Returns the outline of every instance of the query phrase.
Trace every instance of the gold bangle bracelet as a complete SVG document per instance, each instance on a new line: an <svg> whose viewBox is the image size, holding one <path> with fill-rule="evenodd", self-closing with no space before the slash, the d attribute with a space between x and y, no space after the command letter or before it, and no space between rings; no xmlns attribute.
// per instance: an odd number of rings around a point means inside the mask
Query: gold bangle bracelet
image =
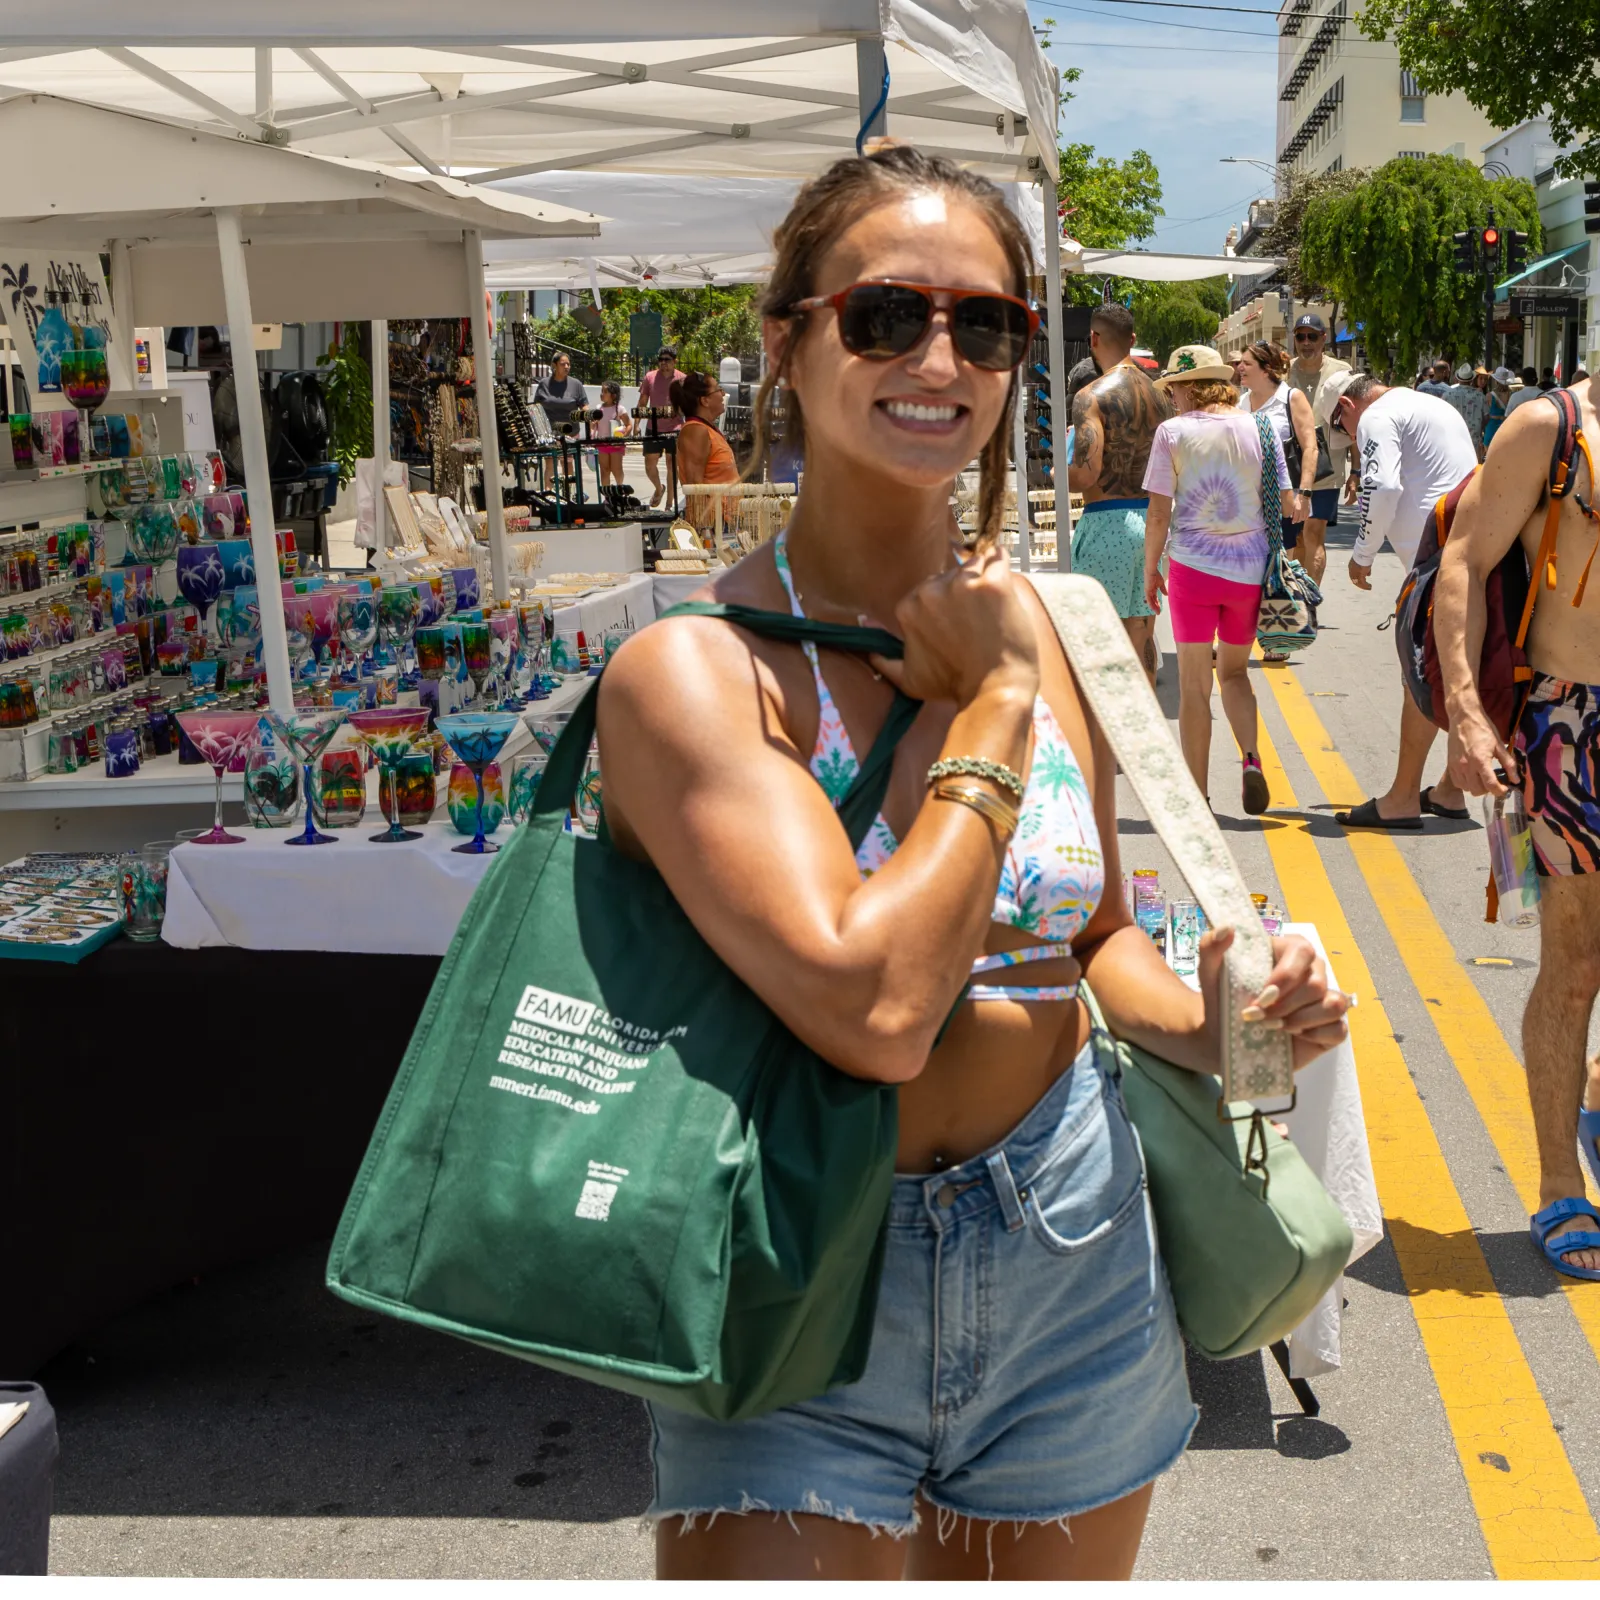
<svg viewBox="0 0 1600 1600"><path fill-rule="evenodd" d="M941 782L932 787L931 793L934 799L951 801L965 805L976 812L992 825L1003 844L1009 842L1017 827L1019 816L1018 808L1008 804L989 791L972 784Z"/></svg>

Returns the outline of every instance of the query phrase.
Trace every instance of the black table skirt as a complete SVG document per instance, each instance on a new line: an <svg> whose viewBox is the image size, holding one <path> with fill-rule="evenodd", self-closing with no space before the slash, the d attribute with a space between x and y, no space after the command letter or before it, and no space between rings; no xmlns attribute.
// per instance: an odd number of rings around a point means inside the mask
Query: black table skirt
<svg viewBox="0 0 1600 1600"><path fill-rule="evenodd" d="M222 1266L332 1233L438 965L438 957L222 950L185 951L118 939L77 965L0 960L0 1254L10 1279L0 1296L0 1378L23 1377L109 1316L158 1291Z"/></svg>

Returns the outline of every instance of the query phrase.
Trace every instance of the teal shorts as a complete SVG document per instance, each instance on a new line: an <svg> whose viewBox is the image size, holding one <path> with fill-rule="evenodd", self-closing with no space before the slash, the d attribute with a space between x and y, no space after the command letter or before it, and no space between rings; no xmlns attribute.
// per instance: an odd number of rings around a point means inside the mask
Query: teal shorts
<svg viewBox="0 0 1600 1600"><path fill-rule="evenodd" d="M1120 617L1146 617L1154 614L1144 595L1145 520L1149 500L1142 498L1102 500L1088 505L1076 523L1072 539L1072 570L1096 578L1107 591Z"/></svg>

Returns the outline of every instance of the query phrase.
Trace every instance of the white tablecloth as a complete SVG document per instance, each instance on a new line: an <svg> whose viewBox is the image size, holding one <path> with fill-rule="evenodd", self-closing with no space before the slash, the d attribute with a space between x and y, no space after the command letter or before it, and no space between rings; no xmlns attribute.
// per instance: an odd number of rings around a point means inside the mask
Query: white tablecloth
<svg viewBox="0 0 1600 1600"><path fill-rule="evenodd" d="M1340 1209L1355 1238L1352 1262L1366 1253L1383 1238L1383 1217L1373 1174L1353 1049L1347 1036L1345 1042L1297 1074L1298 1100L1294 1112L1274 1118L1288 1126L1295 1144ZM1342 1276L1289 1338L1292 1377L1310 1378L1339 1368L1343 1281ZM1287 924L1285 931L1304 935L1321 954L1335 983L1332 967L1314 924Z"/></svg>
<svg viewBox="0 0 1600 1600"><path fill-rule="evenodd" d="M371 805L360 828L338 831L336 844L293 848L285 841L299 830L235 829L246 842L230 846L180 845L172 852L163 940L177 947L237 946L250 949L343 951L443 955L473 891L495 857L452 853L465 840L447 820L422 826L423 838L400 844L374 844L370 838L384 823ZM503 844L512 836L508 823L491 838Z"/></svg>
<svg viewBox="0 0 1600 1600"><path fill-rule="evenodd" d="M604 635L611 628L639 630L655 620L654 574L642 573L622 583L569 604L563 604L558 596L555 601L554 624L556 631L575 644L578 632L582 631L591 650L603 649Z"/></svg>

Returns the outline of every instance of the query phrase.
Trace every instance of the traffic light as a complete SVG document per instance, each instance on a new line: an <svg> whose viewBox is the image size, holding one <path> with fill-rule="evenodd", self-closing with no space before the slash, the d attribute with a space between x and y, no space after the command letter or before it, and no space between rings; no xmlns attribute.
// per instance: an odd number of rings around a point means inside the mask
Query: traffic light
<svg viewBox="0 0 1600 1600"><path fill-rule="evenodd" d="M1585 234L1600 233L1600 182L1586 181L1584 186L1585 196L1584 208L1585 212Z"/></svg>
<svg viewBox="0 0 1600 1600"><path fill-rule="evenodd" d="M1483 228L1481 234L1481 244L1483 263L1485 271L1491 278L1497 274L1499 264L1502 230L1491 222Z"/></svg>
<svg viewBox="0 0 1600 1600"><path fill-rule="evenodd" d="M1527 267L1527 254L1528 234L1522 231L1508 230L1505 235L1505 271L1508 276L1518 274ZM1600 218L1596 218L1596 231L1600 231Z"/></svg>
<svg viewBox="0 0 1600 1600"><path fill-rule="evenodd" d="M1477 268L1477 234L1472 229L1453 234L1454 256L1454 268L1457 273L1468 275L1476 274Z"/></svg>

